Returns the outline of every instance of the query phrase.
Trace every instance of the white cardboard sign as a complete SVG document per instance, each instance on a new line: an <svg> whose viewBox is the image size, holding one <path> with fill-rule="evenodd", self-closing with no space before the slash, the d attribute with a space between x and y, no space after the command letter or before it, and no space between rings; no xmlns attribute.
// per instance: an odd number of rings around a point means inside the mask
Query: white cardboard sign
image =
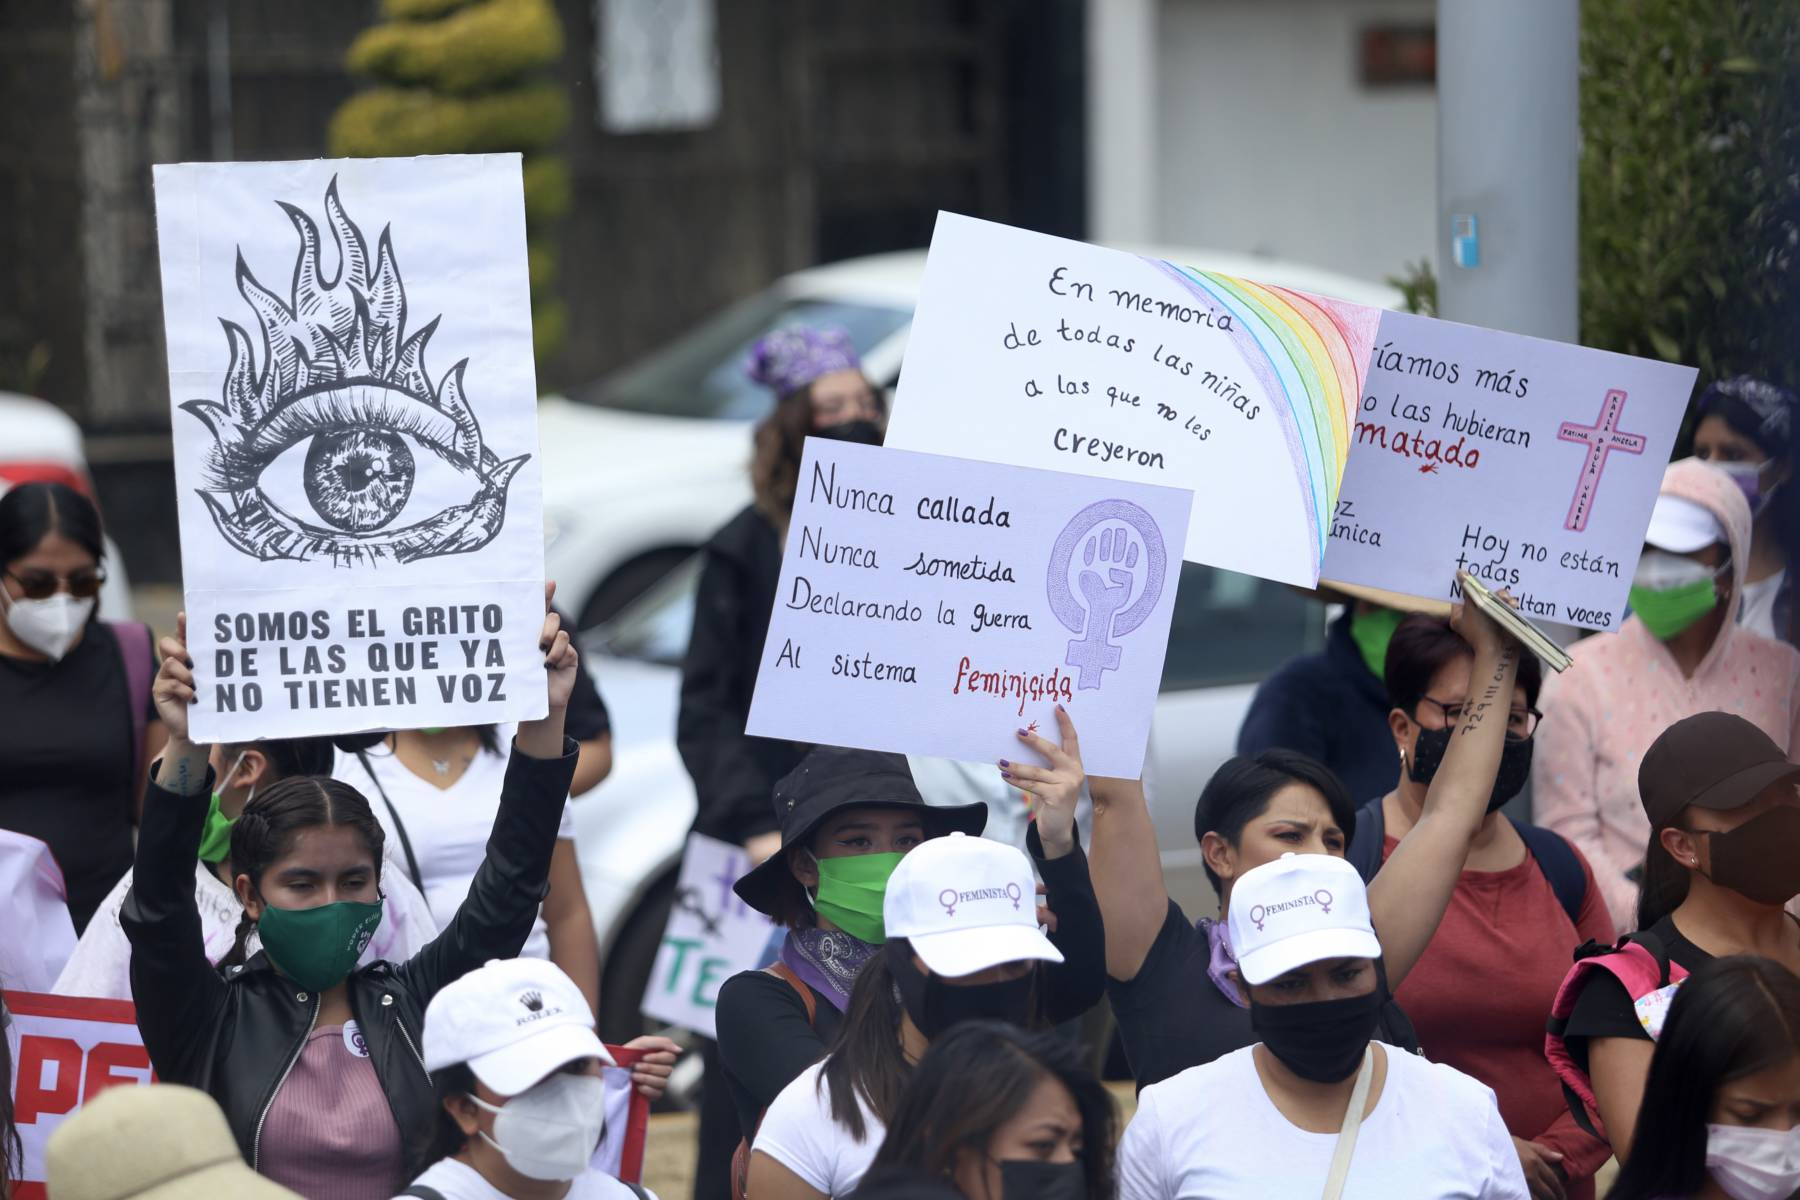
<svg viewBox="0 0 1800 1200"><path fill-rule="evenodd" d="M1191 490L1194 515L1176 557L1308 587L1317 580L1379 310L952 214L939 213L886 442L886 446Z"/></svg>
<svg viewBox="0 0 1800 1200"><path fill-rule="evenodd" d="M1657 491L1695 382L1696 369L1392 311L1382 317L1322 572L1323 578L1436 599L1455 598L1454 572L1466 568L1495 589L1510 588L1529 618L1608 630L1620 620Z"/></svg>
<svg viewBox="0 0 1800 1200"><path fill-rule="evenodd" d="M754 865L742 847L697 834L690 834L681 866L675 899L641 1006L645 1014L711 1038L716 1037L715 1012L718 990L730 976L760 967L775 927L768 917L744 904L732 890L734 882Z"/></svg>
<svg viewBox="0 0 1800 1200"><path fill-rule="evenodd" d="M1192 500L1186 491L814 439L807 440L776 600L746 729L752 735L982 762L1020 754L1019 727L1055 732L1054 704L1063 703L1077 724L1088 774L1136 778L1140 772L1164 660Z"/></svg>
<svg viewBox="0 0 1800 1200"><path fill-rule="evenodd" d="M199 687L191 723L197 740L214 741L534 719L546 712L546 684L537 642L543 619L543 562L535 383L520 166L518 155L166 165L154 168L189 646Z"/></svg>

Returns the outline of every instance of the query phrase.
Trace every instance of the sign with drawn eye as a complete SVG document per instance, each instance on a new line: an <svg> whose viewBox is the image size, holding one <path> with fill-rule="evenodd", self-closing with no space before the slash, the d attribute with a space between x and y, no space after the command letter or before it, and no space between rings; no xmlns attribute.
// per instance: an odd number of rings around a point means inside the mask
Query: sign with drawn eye
<svg viewBox="0 0 1800 1200"><path fill-rule="evenodd" d="M190 651L199 685L193 725L196 738L272 737L532 719L546 710L538 637L543 615L542 529L523 203L518 155L157 166L155 180Z"/></svg>

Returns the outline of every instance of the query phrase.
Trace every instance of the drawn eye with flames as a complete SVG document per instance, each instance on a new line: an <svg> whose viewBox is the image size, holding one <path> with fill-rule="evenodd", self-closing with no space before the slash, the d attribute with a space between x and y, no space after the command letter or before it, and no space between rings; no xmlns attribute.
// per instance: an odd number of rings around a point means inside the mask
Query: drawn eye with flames
<svg viewBox="0 0 1800 1200"><path fill-rule="evenodd" d="M301 239L290 297L285 300L258 283L238 251L235 283L260 327L264 363L259 373L252 337L240 325L221 319L231 354L220 401L191 399L179 406L204 423L216 439L203 464L202 497L220 533L236 550L261 560L326 560L343 567L415 560L478 550L492 541L504 523L508 486L529 455L502 460L486 447L464 389L465 357L433 387L423 356L440 318L406 335L406 298L388 228L383 228L372 263L363 234L344 212L334 177L324 196L325 220L337 248L337 276L328 283L322 275L320 228L303 209L281 202Z"/></svg>

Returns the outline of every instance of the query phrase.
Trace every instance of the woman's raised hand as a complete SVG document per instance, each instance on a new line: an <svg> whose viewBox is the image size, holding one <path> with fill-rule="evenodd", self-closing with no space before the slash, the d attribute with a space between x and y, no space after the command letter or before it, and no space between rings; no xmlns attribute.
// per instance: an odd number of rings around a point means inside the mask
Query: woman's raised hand
<svg viewBox="0 0 1800 1200"><path fill-rule="evenodd" d="M1066 711L1059 703L1055 710L1061 741L1060 745L1023 728L1016 733L1020 741L1049 763L1044 767L1002 760L999 765L1003 779L1032 796L1035 801L1035 818L1046 858L1059 858L1074 846L1075 809L1086 781L1076 729Z"/></svg>
<svg viewBox="0 0 1800 1200"><path fill-rule="evenodd" d="M1451 628L1468 643L1477 655L1487 652L1496 656L1514 644L1513 640L1490 616L1474 603L1466 599L1452 606L1450 621ZM1516 608L1518 603L1507 590L1497 593L1504 602ZM1458 571L1458 583L1467 578L1467 572Z"/></svg>
<svg viewBox="0 0 1800 1200"><path fill-rule="evenodd" d="M579 657L566 630L562 629L560 616L550 607L556 584L546 583L545 609L546 613L540 636L540 649L544 652L548 694L548 708L544 719L521 722L514 743L526 754L535 758L553 759L562 757L566 711L579 668Z"/></svg>
<svg viewBox="0 0 1800 1200"><path fill-rule="evenodd" d="M152 697L158 716L168 731L171 741L187 741L189 734L188 709L196 700L194 674L186 643L186 613L179 613L177 620L177 635L161 637L158 647L161 662L152 687Z"/></svg>

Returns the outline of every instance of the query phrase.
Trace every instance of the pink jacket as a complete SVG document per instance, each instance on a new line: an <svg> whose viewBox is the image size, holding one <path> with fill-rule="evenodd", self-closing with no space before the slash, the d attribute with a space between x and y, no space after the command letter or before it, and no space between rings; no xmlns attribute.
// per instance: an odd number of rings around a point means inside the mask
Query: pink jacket
<svg viewBox="0 0 1800 1200"><path fill-rule="evenodd" d="M1758 725L1792 756L1800 742L1800 651L1737 626L1735 619L1748 558L1751 517L1741 492L1725 473L1689 458L1667 468L1661 492L1688 498L1712 510L1729 534L1735 586L1723 631L1691 678L1684 678L1668 650L1633 616L1614 634L1597 634L1572 647L1573 666L1545 682L1540 705L1546 715L1537 733L1532 780L1536 820L1576 844L1590 860L1619 933L1635 930L1638 886L1625 875L1642 863L1651 830L1636 789L1640 759L1656 736L1680 718L1711 709L1736 713Z"/></svg>

